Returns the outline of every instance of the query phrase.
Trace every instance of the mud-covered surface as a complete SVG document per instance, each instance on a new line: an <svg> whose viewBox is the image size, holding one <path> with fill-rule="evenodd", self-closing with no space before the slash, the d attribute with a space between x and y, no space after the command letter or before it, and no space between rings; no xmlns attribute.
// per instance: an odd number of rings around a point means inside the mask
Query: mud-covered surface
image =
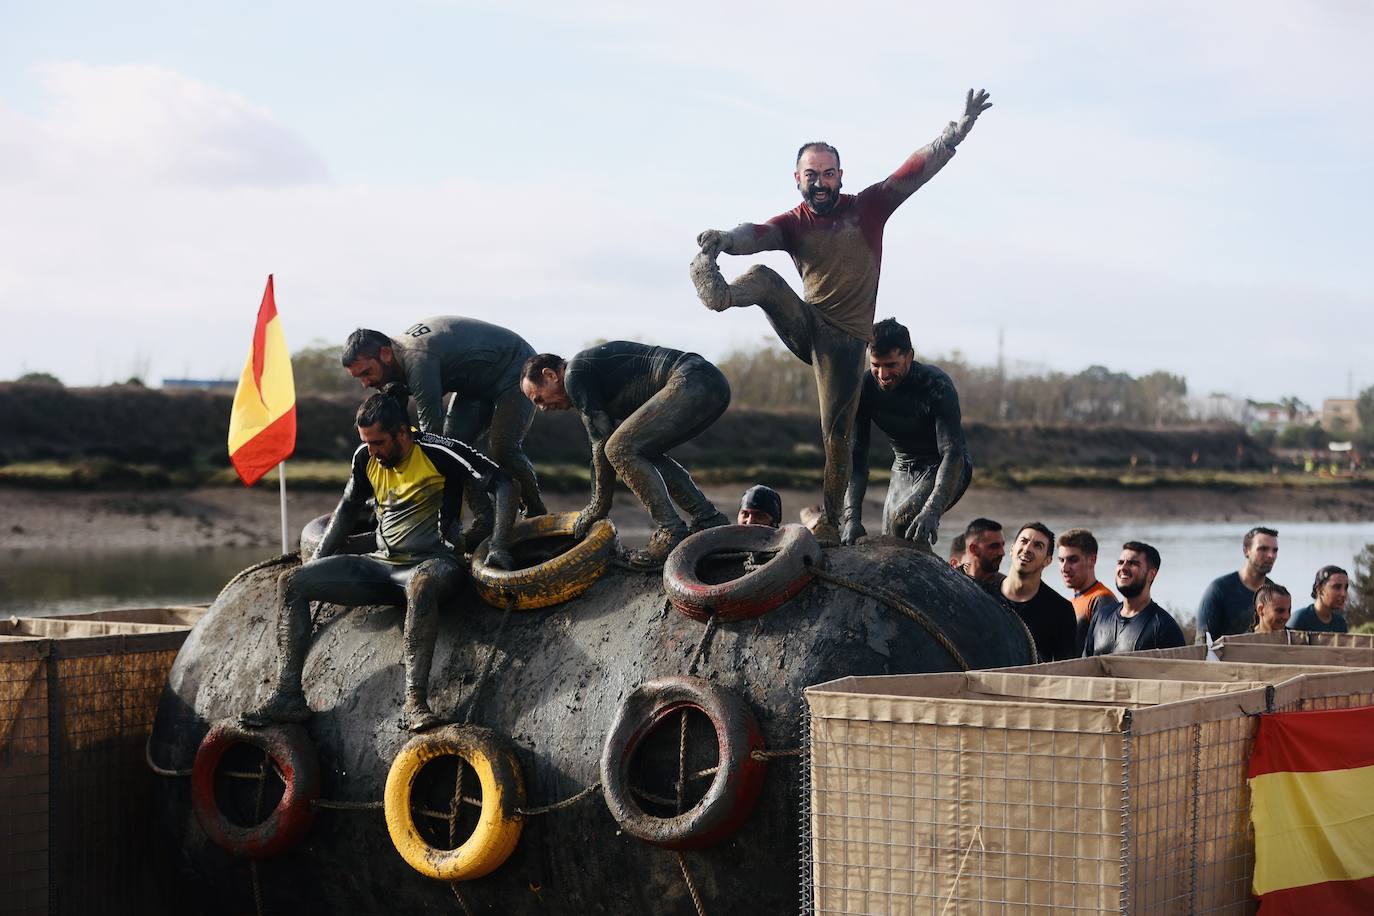
<svg viewBox="0 0 1374 916"><path fill-rule="evenodd" d="M503 614L481 603L469 588L443 608L430 697L437 712L471 719L510 737L518 750L531 807L566 799L600 778L599 757L617 708L634 687L654 678L689 672L706 626L666 607L659 576L613 570L577 600L543 611ZM739 693L754 712L769 749L798 748L803 687L846 675L955 670L955 661L927 632L892 608L819 580L767 616L718 626L696 674ZM694 913L675 854L645 844L620 831L598 791L566 809L529 818L515 852L504 867L461 888L475 913ZM373 608L342 612L327 606L305 666L306 696L317 713L307 726L319 753L325 799L379 801L391 759L409 736L396 725L403 697L401 609ZM232 582L190 637L177 661L159 710L151 749L160 766L188 768L209 725L265 698L274 665L275 580L281 569L269 567ZM302 848L258 865L265 908L273 912L452 913L452 891L413 872L393 849L380 811L321 810ZM684 854L709 912L733 912L745 894L750 912L787 913L798 904L799 762L795 757L771 761L757 808L736 836L711 849ZM903 548L859 547L826 551L829 571L896 590L948 634L974 668L1026 661L1025 631L1001 606L936 559ZM188 780L168 777L159 783L158 814L165 839L182 853L182 873L200 906L210 902L222 912L252 912L250 869L208 842L191 814ZM647 753L638 774L659 795L670 782L677 743L674 739ZM494 645L494 669L474 700L477 677ZM691 746L702 731L697 723L688 733ZM695 745L688 755L711 763Z"/></svg>

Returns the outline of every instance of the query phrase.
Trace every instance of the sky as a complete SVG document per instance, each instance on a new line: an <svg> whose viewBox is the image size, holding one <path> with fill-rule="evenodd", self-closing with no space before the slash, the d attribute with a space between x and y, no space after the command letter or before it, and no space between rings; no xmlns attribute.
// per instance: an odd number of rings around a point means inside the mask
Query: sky
<svg viewBox="0 0 1374 916"><path fill-rule="evenodd" d="M979 364L997 360L999 330L1010 366L1075 372L1095 363L1137 375L1160 369L1185 375L1194 394L1221 391L1263 400L1296 395L1311 403L1374 384L1371 272L1374 138L1370 99L1374 6L1355 2L975 2L956 4L695 2L690 4L465 2L327 3L95 2L4 0L0 41L0 313L14 353L0 378L46 370L72 386L169 377L238 377L267 274L272 273L288 345L337 344L358 325L395 332L434 314L468 315L512 327L540 350L569 354L596 339L635 339L718 356L774 341L758 308L709 313L695 298L687 273L697 231L766 219L799 203L792 173L797 146L821 138L840 148L849 192L880 180L961 114L967 88L987 88L993 103L953 159L888 222L878 312L906 322L924 359L957 353ZM797 278L785 254L721 258L727 277L758 261Z"/></svg>

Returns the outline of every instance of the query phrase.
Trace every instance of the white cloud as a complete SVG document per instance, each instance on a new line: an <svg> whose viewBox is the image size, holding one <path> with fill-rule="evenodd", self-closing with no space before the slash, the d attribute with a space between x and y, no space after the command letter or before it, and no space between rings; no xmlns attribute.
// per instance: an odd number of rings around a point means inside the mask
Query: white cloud
<svg viewBox="0 0 1374 916"><path fill-rule="evenodd" d="M189 186L280 186L325 180L328 176L320 156L267 110L235 94L163 68L139 65L99 66L72 62L44 64L38 74L50 104L35 118L0 107L0 162L6 166L2 180L92 185Z"/></svg>

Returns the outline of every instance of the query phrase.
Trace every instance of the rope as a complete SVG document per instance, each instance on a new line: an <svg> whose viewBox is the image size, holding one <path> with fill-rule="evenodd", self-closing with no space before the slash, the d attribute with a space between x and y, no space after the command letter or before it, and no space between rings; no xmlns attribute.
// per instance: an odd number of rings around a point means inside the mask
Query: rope
<svg viewBox="0 0 1374 916"><path fill-rule="evenodd" d="M384 808L384 803L380 801L337 801L325 799L314 799L311 803L312 807L319 809L346 810L378 810Z"/></svg>
<svg viewBox="0 0 1374 916"><path fill-rule="evenodd" d="M709 661L709 646L718 626L718 615L713 612L709 618L703 635L696 649L688 670L688 675L697 675L699 663L703 661Z"/></svg>
<svg viewBox="0 0 1374 916"><path fill-rule="evenodd" d="M451 889L465 916L473 916L473 912L468 904L459 887L459 881L448 882Z"/></svg>
<svg viewBox="0 0 1374 916"><path fill-rule="evenodd" d="M981 835L981 825L976 825L969 844L962 857L953 880L950 892L947 896L940 911L940 916L944 916L954 898L967 861L976 842L980 852L986 851Z"/></svg>
<svg viewBox="0 0 1374 916"><path fill-rule="evenodd" d="M630 564L618 556L614 556L608 561L608 565L630 572L657 574L662 572L663 563L647 567L634 565Z"/></svg>
<svg viewBox="0 0 1374 916"><path fill-rule="evenodd" d="M464 720L464 724L470 724L476 707L476 703L482 688L494 668L494 660L497 652L501 637L515 605L515 599L507 598L506 605L501 622L493 639L481 672L468 700L468 707Z"/></svg>
<svg viewBox="0 0 1374 916"><path fill-rule="evenodd" d="M681 814L683 810L686 776L686 743L687 721L687 710L683 709L680 714L678 772L676 787L676 813Z"/></svg>
<svg viewBox="0 0 1374 916"><path fill-rule="evenodd" d="M258 863L256 859L250 859L250 870L252 889L257 916L264 916L264 908L258 870Z"/></svg>
<svg viewBox="0 0 1374 916"><path fill-rule="evenodd" d="M800 757L804 752L804 748L795 748L779 750L773 750L759 749L752 751L750 755L752 759L761 761L765 760L790 757Z"/></svg>
<svg viewBox="0 0 1374 916"><path fill-rule="evenodd" d="M150 770L156 775L167 777L182 777L189 776L193 773L191 769L168 769L160 767L153 761L151 753L151 732L145 742L145 761Z"/></svg>
<svg viewBox="0 0 1374 916"><path fill-rule="evenodd" d="M458 815L462 804L465 800L462 795L466 774L466 768L461 758L457 765L457 772L454 795L446 818L448 822L449 833L448 840L450 848L456 848L458 844L457 839Z"/></svg>
<svg viewBox="0 0 1374 916"><path fill-rule="evenodd" d="M700 896L693 880L687 866L683 852L679 851L675 853L687 887L695 907L698 916L705 916L705 910Z"/></svg>
<svg viewBox="0 0 1374 916"><path fill-rule="evenodd" d="M846 588L886 604L913 620L926 630L950 655L962 671L969 672L970 666L953 642L923 613L893 593L879 587L867 585L835 575L822 569L808 559L806 563L815 578Z"/></svg>
<svg viewBox="0 0 1374 916"><path fill-rule="evenodd" d="M592 784L569 798L553 804L532 809L516 808L516 813L526 817L541 815L564 809L582 800L602 787L599 781Z"/></svg>

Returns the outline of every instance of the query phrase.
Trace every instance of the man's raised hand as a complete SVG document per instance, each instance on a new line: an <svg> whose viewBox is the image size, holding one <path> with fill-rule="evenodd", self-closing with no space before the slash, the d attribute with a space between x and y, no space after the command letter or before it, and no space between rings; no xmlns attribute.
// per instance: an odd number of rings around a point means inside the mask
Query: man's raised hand
<svg viewBox="0 0 1374 916"><path fill-rule="evenodd" d="M988 91L980 89L976 91L969 88L966 99L965 117L975 119L984 111L991 107Z"/></svg>

